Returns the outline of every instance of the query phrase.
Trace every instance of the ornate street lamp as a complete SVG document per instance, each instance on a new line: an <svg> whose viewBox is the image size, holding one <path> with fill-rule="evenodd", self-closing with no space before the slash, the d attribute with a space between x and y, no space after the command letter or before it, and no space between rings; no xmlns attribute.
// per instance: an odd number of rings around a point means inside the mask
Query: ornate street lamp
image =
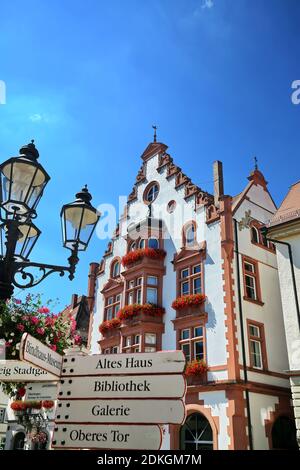
<svg viewBox="0 0 300 470"><path fill-rule="evenodd" d="M47 264L31 262L29 256L41 232L32 222L36 215L36 208L42 196L44 189L50 178L44 169L37 161L39 154L32 140L31 143L20 148L20 155L9 159L0 166L0 206L1 212L0 216L1 222L0 229L1 241L0 264L0 299L7 300L13 293L14 287L23 288L31 288L38 284L53 272L57 272L62 276L68 271L69 279L73 280L78 258L78 252L86 249L99 219L100 215L90 202L92 198L86 186L76 196L76 200L72 203L64 205L61 211L63 234L63 245L72 251L68 261L70 266L58 266ZM36 268L40 271L37 277L31 272L30 268Z"/></svg>

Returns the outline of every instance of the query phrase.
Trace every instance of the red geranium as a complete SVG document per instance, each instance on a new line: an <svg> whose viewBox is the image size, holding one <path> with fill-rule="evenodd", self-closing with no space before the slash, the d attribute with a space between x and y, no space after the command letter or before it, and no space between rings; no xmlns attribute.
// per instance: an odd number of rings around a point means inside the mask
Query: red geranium
<svg viewBox="0 0 300 470"><path fill-rule="evenodd" d="M161 249L147 248L143 248L145 249L138 249L130 252L124 256L123 256L122 260L122 264L125 268L126 267L140 260L145 257L158 260L165 259L163 258L167 255L165 251Z"/></svg>
<svg viewBox="0 0 300 470"><path fill-rule="evenodd" d="M50 400L44 400L42 403L42 407L45 409L50 409L54 407L54 401Z"/></svg>
<svg viewBox="0 0 300 470"><path fill-rule="evenodd" d="M165 313L165 309L151 304L132 304L134 305L129 305L122 308L118 313L118 318L121 320L131 318L138 315L142 313L144 313L151 316L161 316Z"/></svg>
<svg viewBox="0 0 300 470"><path fill-rule="evenodd" d="M201 304L205 301L206 297L204 294L195 294L191 295L187 295L179 297L175 300L173 301L172 306L173 309L178 310L191 306L196 306Z"/></svg>
<svg viewBox="0 0 300 470"><path fill-rule="evenodd" d="M208 369L208 367L205 361L203 360L195 360L188 362L188 363L185 370L185 375L188 376L195 376L204 374Z"/></svg>
<svg viewBox="0 0 300 470"><path fill-rule="evenodd" d="M99 330L101 334L105 334L107 331L120 327L121 323L120 319L118 318L113 318L113 319L105 321L99 326Z"/></svg>

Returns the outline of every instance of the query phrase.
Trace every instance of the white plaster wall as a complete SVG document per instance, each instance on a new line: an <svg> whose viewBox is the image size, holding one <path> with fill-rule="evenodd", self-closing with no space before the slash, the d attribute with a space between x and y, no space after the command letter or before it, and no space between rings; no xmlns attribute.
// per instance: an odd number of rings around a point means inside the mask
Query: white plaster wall
<svg viewBox="0 0 300 470"><path fill-rule="evenodd" d="M288 369L287 349L284 331L283 315L281 301L279 278L276 255L251 243L251 232L249 228L238 230L239 253L253 258L259 262L258 266L262 298L264 305L260 306L248 301L243 300L244 293L241 255L240 258L240 274L242 303L243 313L247 363L249 366L249 354L247 328L246 319L251 319L264 324L267 351L268 367L270 371L282 373ZM266 222L271 216L270 212L252 203L251 201L245 200L237 211L234 217L239 221L244 217L246 211L251 210L251 216L262 223ZM273 203L266 204L267 193L258 186L254 186L251 190L251 194L257 203L271 207ZM268 378L262 374L256 374L258 382L271 383L278 385L282 384L282 379ZM240 363L242 360L241 334L238 310L237 293L236 289L236 306L238 330ZM236 264L234 262L234 271L235 279L237 279Z"/></svg>
<svg viewBox="0 0 300 470"><path fill-rule="evenodd" d="M157 154L146 163L146 182L138 184L138 200L130 204L128 212L128 224L136 224L144 219L148 213L148 208L143 202L143 193L149 181L157 181L160 186L159 194L152 206L152 216L157 219L163 219L166 229L164 244L167 255L165 259L166 273L163 280L163 305L166 310L164 317L165 325L165 332L162 339L162 346L164 350L176 349L176 336L172 321L175 317L175 312L170 305L176 297L176 274L171 262L176 252L180 251L182 244L182 227L186 222L195 219L194 198L184 201L184 186L178 190L175 189L175 176L168 181L166 177L166 168L161 173L157 173L158 161ZM207 359L210 366L226 364L226 350L224 316L223 287L221 264L220 227L218 222L207 226L205 222L205 211L203 207L196 215L197 229L197 239L200 243L206 239L207 247L207 255L204 268L205 290L208 300L206 304L206 310L208 314L207 333ZM101 291L109 277L109 265L115 256L123 256L126 252L126 243L123 236L114 241L113 254L105 260L107 268L104 274L98 277L91 347L93 353L98 352L100 335L98 329L100 324L103 320L103 301ZM175 212L170 215L166 209L167 205L170 200L175 200L177 204ZM126 234L126 225L122 229L124 237Z"/></svg>
<svg viewBox="0 0 300 470"><path fill-rule="evenodd" d="M230 438L228 434L227 426L229 425L229 419L227 416L227 412L228 402L224 391L217 391L213 392L203 392L199 393L199 400L204 400L204 407L210 409L212 416L215 416L219 418L219 423L218 446L218 450L228 450L230 442Z"/></svg>
<svg viewBox="0 0 300 470"><path fill-rule="evenodd" d="M8 398L2 391L0 386L0 407L2 408L6 408L8 402ZM0 423L0 437L2 437L5 435L6 431L7 425L3 423Z"/></svg>
<svg viewBox="0 0 300 470"><path fill-rule="evenodd" d="M265 420L270 418L270 412L275 411L275 406L279 401L278 397L273 396L269 395L265 395L256 393L250 393L249 396L251 416L252 427L253 441L253 446L254 450L269 450L269 444L267 436L266 438L265 427Z"/></svg>
<svg viewBox="0 0 300 470"><path fill-rule="evenodd" d="M277 255L280 279L280 285L284 317L285 330L289 359L289 368L292 370L300 370L300 332L297 315L290 262L288 254L288 248L277 243ZM300 299L300 233L299 233L292 236L286 237L282 240L291 244L294 266L298 296L299 301Z"/></svg>

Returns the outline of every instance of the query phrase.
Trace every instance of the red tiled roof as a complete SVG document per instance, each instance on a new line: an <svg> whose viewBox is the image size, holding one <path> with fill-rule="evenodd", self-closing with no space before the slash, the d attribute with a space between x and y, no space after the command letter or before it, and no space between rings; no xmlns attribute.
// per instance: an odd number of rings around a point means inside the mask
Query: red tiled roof
<svg viewBox="0 0 300 470"><path fill-rule="evenodd" d="M300 180L290 187L289 191L279 208L274 215L269 224L270 228L271 227L292 221L300 218Z"/></svg>

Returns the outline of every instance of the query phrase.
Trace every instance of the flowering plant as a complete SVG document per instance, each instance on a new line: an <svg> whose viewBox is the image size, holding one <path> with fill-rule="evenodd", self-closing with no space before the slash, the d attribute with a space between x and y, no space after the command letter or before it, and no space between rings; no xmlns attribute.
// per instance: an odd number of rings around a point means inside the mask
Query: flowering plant
<svg viewBox="0 0 300 470"><path fill-rule="evenodd" d="M99 330L101 334L105 334L107 331L120 327L121 323L120 319L118 318L113 318L113 319L102 322L99 327Z"/></svg>
<svg viewBox="0 0 300 470"><path fill-rule="evenodd" d="M47 442L47 434L43 431L38 431L36 432L31 432L33 433L29 434L29 438L32 442L37 443L43 443Z"/></svg>
<svg viewBox="0 0 300 470"><path fill-rule="evenodd" d="M30 401L22 400L17 400L13 402L12 402L10 406L12 410L17 411L24 411L28 409L41 409L42 407L42 402L40 401L36 401L28 400Z"/></svg>
<svg viewBox="0 0 300 470"><path fill-rule="evenodd" d="M204 374L208 369L208 367L205 361L203 360L194 360L189 362L188 361L185 371L185 375L188 376L195 376Z"/></svg>
<svg viewBox="0 0 300 470"><path fill-rule="evenodd" d="M52 409L54 406L54 401L50 400L44 400L42 403L42 408L47 409Z"/></svg>
<svg viewBox="0 0 300 470"><path fill-rule="evenodd" d="M0 338L5 341L5 359L19 359L19 353L20 343L23 333L26 332L50 347L53 350L61 354L64 350L80 343L82 338L76 334L76 321L71 315L61 314L54 314L50 312L50 306L53 301L48 301L46 307L42 302L40 295L32 295L28 294L23 302L17 299L12 299L6 303L0 301ZM4 392L12 398L21 397L17 390L24 388L24 384L6 382L1 384Z"/></svg>
<svg viewBox="0 0 300 470"><path fill-rule="evenodd" d="M162 258L163 260L166 255L165 251L161 249L148 248L144 248L142 249L137 249L126 254L122 259L122 264L125 268L126 267L140 260L145 257L147 257L151 259L161 260Z"/></svg>
<svg viewBox="0 0 300 470"><path fill-rule="evenodd" d="M172 306L173 309L178 310L191 306L196 306L201 304L205 301L206 297L204 294L195 294L191 295L187 295L178 297L177 299L173 301Z"/></svg>
<svg viewBox="0 0 300 470"><path fill-rule="evenodd" d="M119 311L117 316L119 320L122 320L131 318L140 314L144 313L151 316L161 316L165 313L165 309L152 304L134 304L132 305L128 305L124 307Z"/></svg>

